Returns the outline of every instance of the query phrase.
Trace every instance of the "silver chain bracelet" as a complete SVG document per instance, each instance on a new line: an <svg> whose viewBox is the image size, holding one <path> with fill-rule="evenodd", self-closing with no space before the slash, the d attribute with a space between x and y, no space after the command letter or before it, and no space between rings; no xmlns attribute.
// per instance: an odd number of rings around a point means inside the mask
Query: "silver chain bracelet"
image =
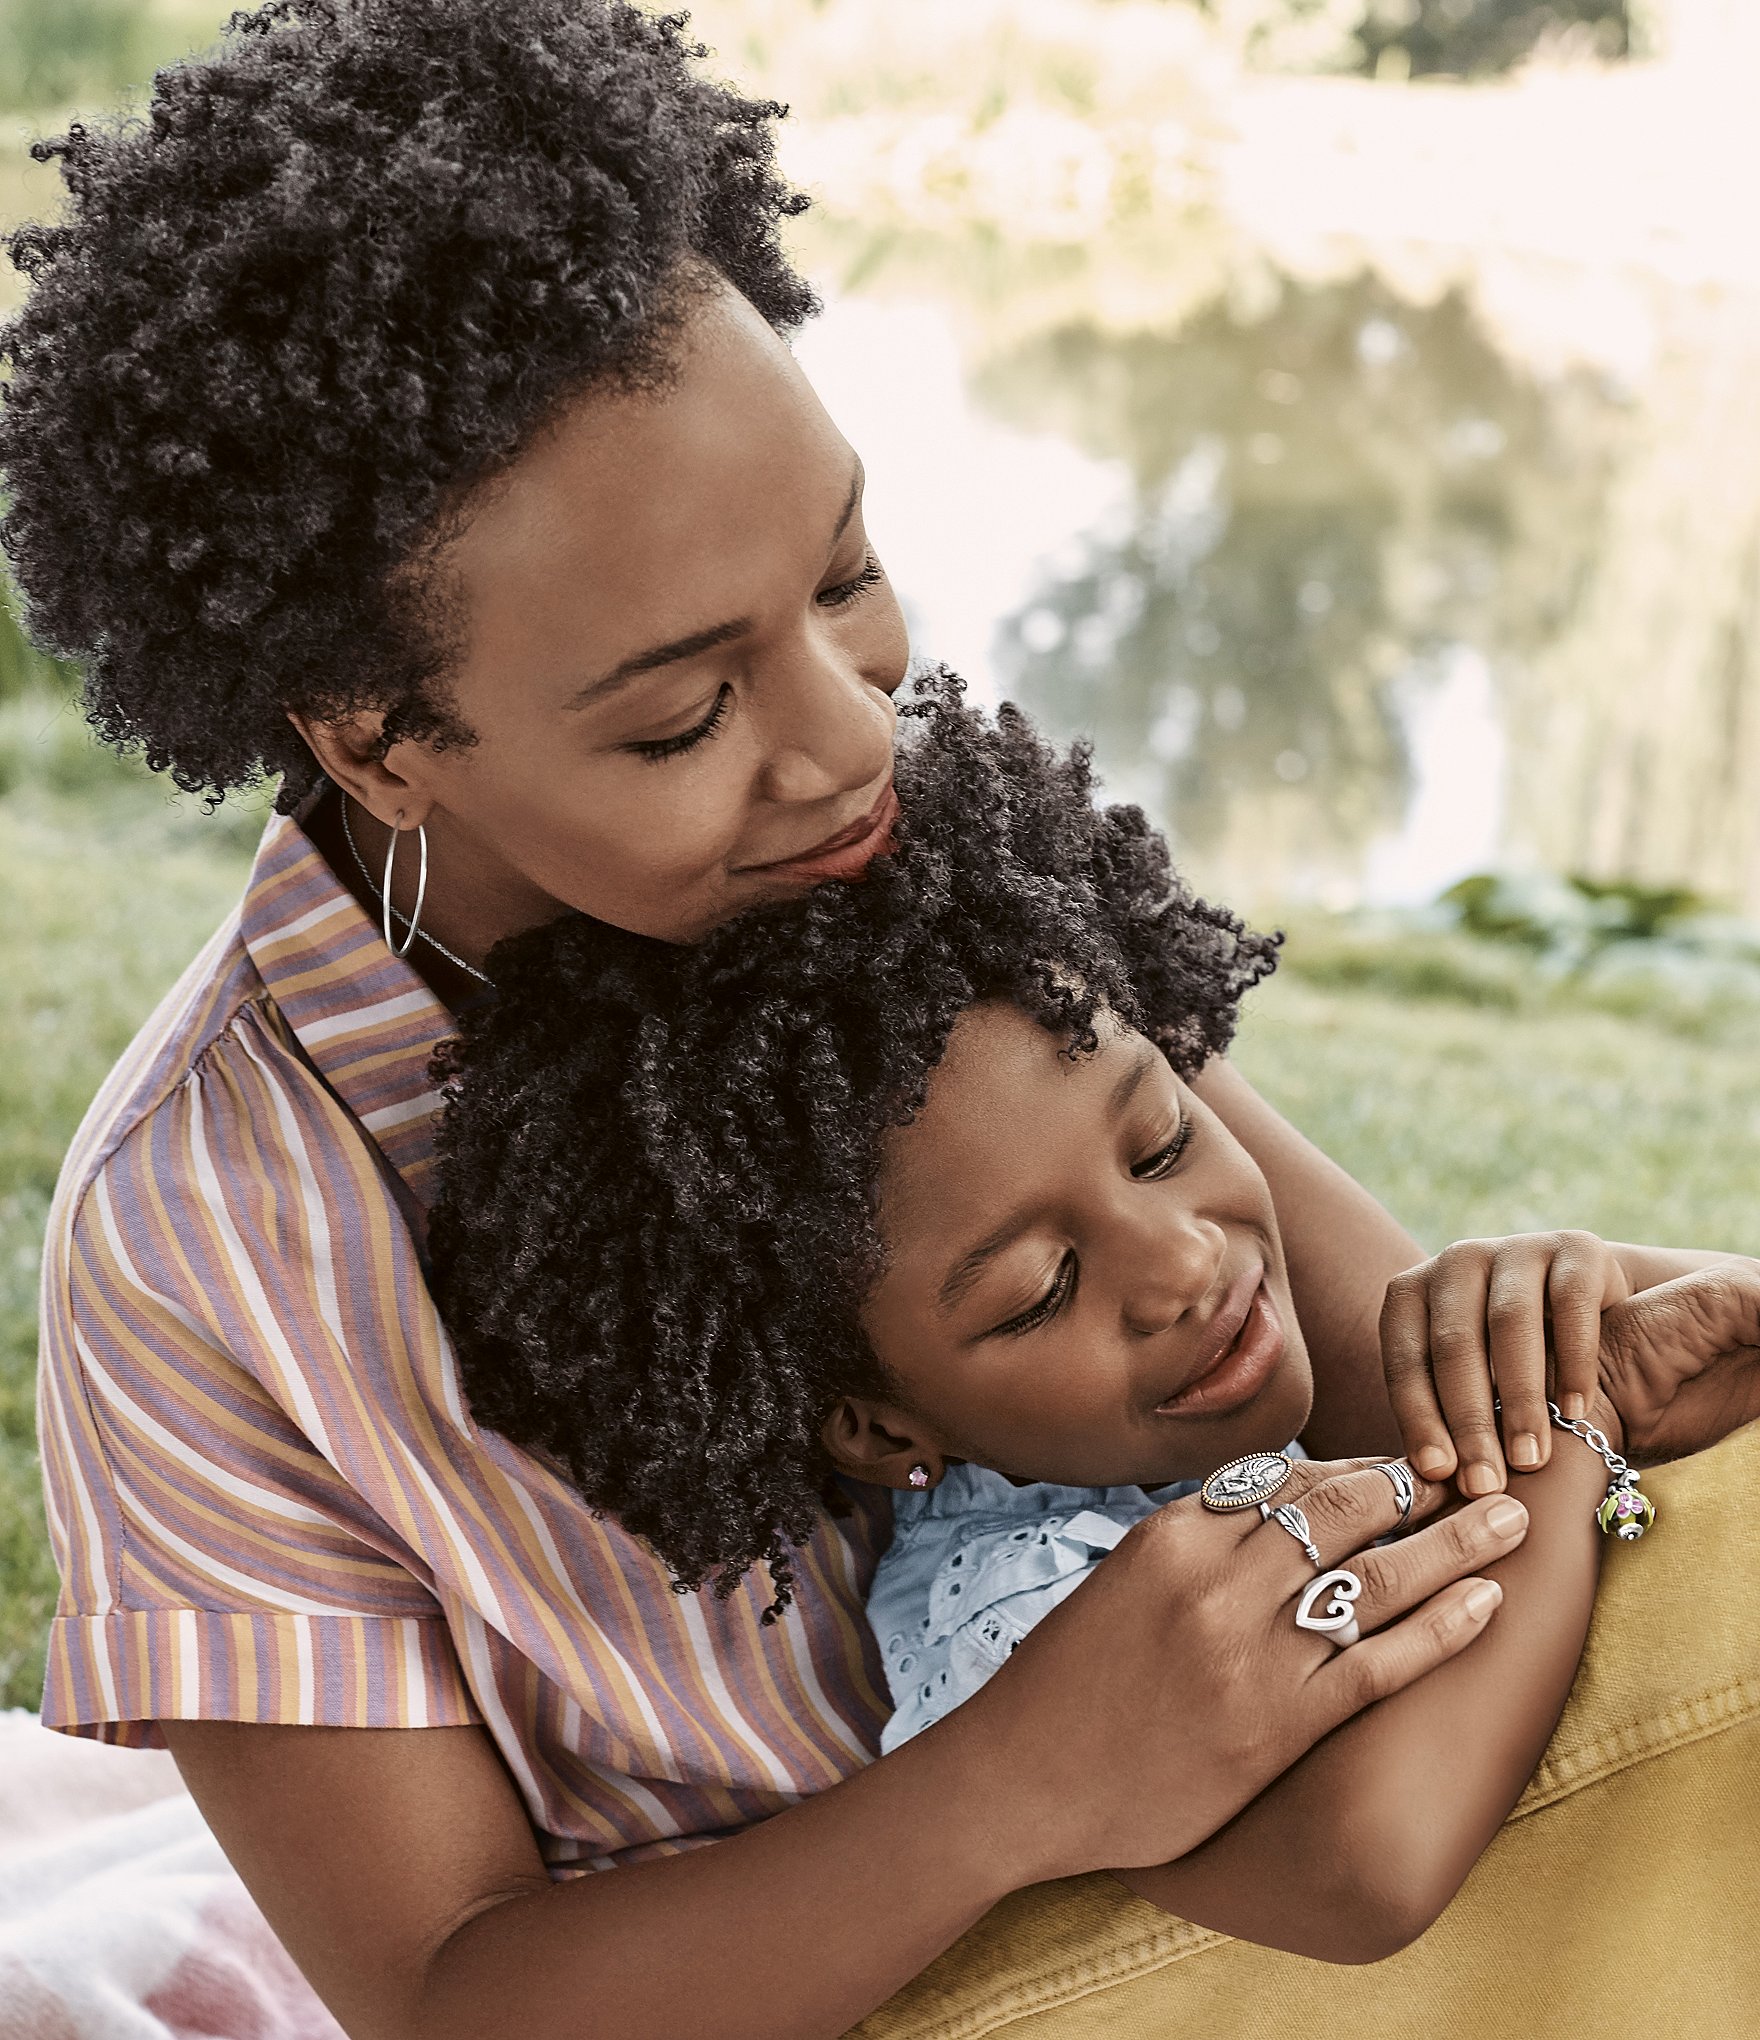
<svg viewBox="0 0 1760 2040"><path fill-rule="evenodd" d="M1620 1454L1613 1449L1605 1433L1585 1419L1568 1420L1549 1398L1547 1404L1553 1425L1580 1438L1606 1462L1610 1476L1607 1494L1596 1510L1596 1519L1603 1533L1630 1542L1638 1540L1654 1525L1656 1514L1654 1502L1639 1490L1640 1473ZM1502 1418L1501 1399L1493 1395L1494 1416Z"/></svg>
<svg viewBox="0 0 1760 2040"><path fill-rule="evenodd" d="M1655 1523L1655 1503L1638 1489L1639 1473L1618 1453L1614 1451L1604 1433L1585 1419L1566 1420L1556 1405L1549 1400L1547 1405L1554 1425L1579 1437L1603 1458L1611 1474L1607 1495L1595 1513L1602 1533L1615 1535L1623 1541L1637 1541Z"/></svg>

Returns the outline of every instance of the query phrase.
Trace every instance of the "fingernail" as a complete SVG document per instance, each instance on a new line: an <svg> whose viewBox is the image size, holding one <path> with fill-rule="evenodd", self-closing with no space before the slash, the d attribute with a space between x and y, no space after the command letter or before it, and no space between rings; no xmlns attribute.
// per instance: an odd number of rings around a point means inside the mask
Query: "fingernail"
<svg viewBox="0 0 1760 2040"><path fill-rule="evenodd" d="M1464 1607L1469 1617L1476 1621L1485 1619L1500 1603L1502 1596L1501 1588L1493 1581L1480 1581L1464 1596Z"/></svg>
<svg viewBox="0 0 1760 2040"><path fill-rule="evenodd" d="M1476 1496L1495 1491L1501 1484L1497 1469L1487 1462L1475 1462L1467 1468L1462 1478L1465 1490Z"/></svg>
<svg viewBox="0 0 1760 2040"><path fill-rule="evenodd" d="M1582 1419L1586 1411L1586 1400L1581 1394L1574 1393L1563 1396L1560 1405L1562 1413L1567 1419L1578 1420Z"/></svg>
<svg viewBox="0 0 1760 2040"><path fill-rule="evenodd" d="M1445 1449L1432 1445L1424 1448L1417 1453L1414 1462L1418 1471L1427 1478L1436 1479L1446 1472L1450 1465L1450 1455Z"/></svg>
<svg viewBox="0 0 1760 2040"><path fill-rule="evenodd" d="M1510 1535L1525 1522L1527 1515L1525 1507L1513 1497L1506 1496L1491 1506L1486 1513L1485 1521L1495 1535L1502 1537Z"/></svg>
<svg viewBox="0 0 1760 2040"><path fill-rule="evenodd" d="M1515 1435L1509 1444L1508 1457L1517 1466L1530 1467L1538 1464L1540 1455L1539 1440L1534 1433L1522 1432Z"/></svg>

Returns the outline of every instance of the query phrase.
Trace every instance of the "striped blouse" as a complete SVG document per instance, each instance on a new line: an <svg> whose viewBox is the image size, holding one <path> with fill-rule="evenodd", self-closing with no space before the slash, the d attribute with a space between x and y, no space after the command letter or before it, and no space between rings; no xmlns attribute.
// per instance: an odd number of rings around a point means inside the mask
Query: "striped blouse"
<svg viewBox="0 0 1760 2040"><path fill-rule="evenodd" d="M381 1727L482 1723L518 1785L553 1876L640 1860L729 1834L845 1777L874 1756L889 1703L863 1600L890 1522L882 1499L822 1527L799 1558L795 1606L773 1627L758 1621L773 1592L760 1568L727 1600L674 1594L658 1561L537 1459L473 1422L422 1270L422 1212L431 1188L436 1108L427 1068L448 1012L385 942L295 820L269 823L241 907L186 971L105 1084L71 1147L52 1212L45 1261L38 1410L49 1525L63 1583L50 1641L43 1718L50 1726L128 1746L159 1746L161 1717Z"/></svg>

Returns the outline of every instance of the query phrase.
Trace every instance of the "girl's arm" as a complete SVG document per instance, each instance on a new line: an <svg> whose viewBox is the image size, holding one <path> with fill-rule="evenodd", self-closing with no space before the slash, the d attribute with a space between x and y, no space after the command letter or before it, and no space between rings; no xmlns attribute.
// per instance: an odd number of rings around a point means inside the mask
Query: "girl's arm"
<svg viewBox="0 0 1760 2040"><path fill-rule="evenodd" d="M1199 1074L1193 1087L1258 1163L1270 1187L1286 1254L1293 1298L1313 1365L1316 1400L1301 1443L1316 1459L1400 1451L1400 1434L1387 1399L1378 1326L1388 1280L1425 1258L1422 1249L1374 1198L1277 1113L1230 1063L1218 1057Z"/></svg>
<svg viewBox="0 0 1760 2040"><path fill-rule="evenodd" d="M1592 1515L1607 1487L1606 1464L1583 1443L1562 1436L1549 1465L1512 1483L1530 1518L1526 1538L1508 1557L1479 1569L1502 1586L1504 1600L1477 1641L1424 1679L1350 1720L1316 1746L1210 1839L1170 1865L1118 1874L1132 1889L1177 1915L1239 1937L1334 1963L1379 1961L1415 1939L1440 1915L1519 1798L1542 1755L1570 1690L1588 1627L1604 1541ZM1619 1448L1619 1419L1599 1397L1589 1415ZM1621 1548L1613 1563L1643 1564L1642 1549ZM1290 1608L1267 1609L1266 1620L1289 1621Z"/></svg>

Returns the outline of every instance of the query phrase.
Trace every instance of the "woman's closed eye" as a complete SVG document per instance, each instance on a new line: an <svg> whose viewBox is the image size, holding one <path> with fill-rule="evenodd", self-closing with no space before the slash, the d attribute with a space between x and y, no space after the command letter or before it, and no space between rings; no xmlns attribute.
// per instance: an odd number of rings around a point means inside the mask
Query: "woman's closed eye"
<svg viewBox="0 0 1760 2040"><path fill-rule="evenodd" d="M622 748L649 762L658 763L690 751L713 736L723 720L732 697L732 686L722 683L708 712L692 727L664 738L632 741ZM859 571L853 578L820 591L814 598L818 606L835 609L846 606L886 579L883 568L870 548Z"/></svg>
<svg viewBox="0 0 1760 2040"><path fill-rule="evenodd" d="M819 592L815 599L822 608L840 608L854 601L883 580L886 573L871 548L866 554L859 572L849 580Z"/></svg>
<svg viewBox="0 0 1760 2040"><path fill-rule="evenodd" d="M633 741L624 746L626 750L650 762L659 762L690 750L713 735L723 719L732 696L731 684L722 683L708 712L696 725L682 732L661 739Z"/></svg>

